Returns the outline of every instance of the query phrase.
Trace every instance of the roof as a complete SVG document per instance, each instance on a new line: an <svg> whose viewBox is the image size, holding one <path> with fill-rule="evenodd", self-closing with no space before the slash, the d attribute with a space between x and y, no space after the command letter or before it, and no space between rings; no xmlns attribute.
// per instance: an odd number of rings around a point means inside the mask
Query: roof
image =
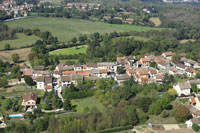
<svg viewBox="0 0 200 133"><path fill-rule="evenodd" d="M67 82L71 81L71 80L70 76L62 76L61 79L62 82Z"/></svg>
<svg viewBox="0 0 200 133"><path fill-rule="evenodd" d="M53 88L52 85L47 85L46 84L45 89L49 90L47 89L52 89Z"/></svg>
<svg viewBox="0 0 200 133"><path fill-rule="evenodd" d="M200 116L200 111L191 105L189 104L185 104L185 106L189 109L190 113L196 115L196 116Z"/></svg>
<svg viewBox="0 0 200 133"><path fill-rule="evenodd" d="M98 61L97 66L113 66L117 64L113 62L112 62L99 62Z"/></svg>
<svg viewBox="0 0 200 133"><path fill-rule="evenodd" d="M92 75L88 77L85 78L87 79L91 79L89 80L95 81L99 79L97 76Z"/></svg>
<svg viewBox="0 0 200 133"><path fill-rule="evenodd" d="M68 71L73 70L73 66L71 64L70 66L65 66L58 69L61 71Z"/></svg>
<svg viewBox="0 0 200 133"><path fill-rule="evenodd" d="M179 63L177 64L176 65L176 66L184 69L187 67L183 64Z"/></svg>
<svg viewBox="0 0 200 133"><path fill-rule="evenodd" d="M193 79L195 80L191 80L187 81L191 84L193 83L196 84L200 84L200 79Z"/></svg>
<svg viewBox="0 0 200 133"><path fill-rule="evenodd" d="M199 124L200 124L200 118L195 118L191 119L192 123Z"/></svg>
<svg viewBox="0 0 200 133"><path fill-rule="evenodd" d="M182 57L186 56L186 54L184 53L180 53L178 54Z"/></svg>
<svg viewBox="0 0 200 133"><path fill-rule="evenodd" d="M177 72L178 70L176 68L172 67L168 69L170 70L168 71Z"/></svg>
<svg viewBox="0 0 200 133"><path fill-rule="evenodd" d="M191 98L191 102L194 104L196 104L195 98L193 98L195 97Z"/></svg>
<svg viewBox="0 0 200 133"><path fill-rule="evenodd" d="M89 77L90 76L90 72L78 71L77 70L77 75L80 75Z"/></svg>
<svg viewBox="0 0 200 133"><path fill-rule="evenodd" d="M33 70L25 70L23 73L24 76L32 76L33 74Z"/></svg>
<svg viewBox="0 0 200 133"><path fill-rule="evenodd" d="M61 74L66 75L76 74L76 71L65 71Z"/></svg>
<svg viewBox="0 0 200 133"><path fill-rule="evenodd" d="M125 74L120 74L122 75L117 75L116 78L118 80L127 80L131 78L129 75Z"/></svg>
<svg viewBox="0 0 200 133"><path fill-rule="evenodd" d="M143 62L150 62L150 59L148 58L141 58L140 61Z"/></svg>
<svg viewBox="0 0 200 133"><path fill-rule="evenodd" d="M190 73L195 73L196 72L195 69L189 67L189 69L188 67L185 71L189 72Z"/></svg>
<svg viewBox="0 0 200 133"><path fill-rule="evenodd" d="M23 95L23 99L26 101L32 100L37 101L37 95L35 93L31 92L29 93L27 93Z"/></svg>
<svg viewBox="0 0 200 133"><path fill-rule="evenodd" d="M111 71L110 69L104 69L100 70L100 73L107 73Z"/></svg>
<svg viewBox="0 0 200 133"><path fill-rule="evenodd" d="M196 61L189 59L188 59L184 57L180 59L182 60L181 61L189 63L193 65L197 63Z"/></svg>
<svg viewBox="0 0 200 133"><path fill-rule="evenodd" d="M77 79L79 79L83 80L83 75L79 75L75 74L77 75L71 75L70 79L71 77L71 81L73 81Z"/></svg>
<svg viewBox="0 0 200 133"><path fill-rule="evenodd" d="M149 73L153 74L157 74L157 71L154 69L153 69L149 71L151 72Z"/></svg>
<svg viewBox="0 0 200 133"><path fill-rule="evenodd" d="M128 69L128 73L130 74L134 74L136 71L133 69Z"/></svg>
<svg viewBox="0 0 200 133"><path fill-rule="evenodd" d="M140 69L140 68L136 70L139 74L140 75L148 75L148 70L146 69Z"/></svg>
<svg viewBox="0 0 200 133"><path fill-rule="evenodd" d="M37 65L33 67L35 68L33 69L38 70L44 70L44 66L40 65Z"/></svg>
<svg viewBox="0 0 200 133"><path fill-rule="evenodd" d="M97 64L91 63L87 63L86 66L89 67L97 68Z"/></svg>
<svg viewBox="0 0 200 133"><path fill-rule="evenodd" d="M74 67L82 67L81 64L74 64Z"/></svg>
<svg viewBox="0 0 200 133"><path fill-rule="evenodd" d="M165 77L161 74L155 76L157 80L158 79L163 79Z"/></svg>
<svg viewBox="0 0 200 133"><path fill-rule="evenodd" d="M159 64L163 66L167 66L168 64L169 63L165 60L159 60L158 63Z"/></svg>
<svg viewBox="0 0 200 133"><path fill-rule="evenodd" d="M191 85L187 82L182 82L184 83L180 83L176 84L180 87L181 90L190 89L191 89Z"/></svg>
<svg viewBox="0 0 200 133"><path fill-rule="evenodd" d="M175 55L175 53L169 52L164 52L163 54L166 56L171 56Z"/></svg>

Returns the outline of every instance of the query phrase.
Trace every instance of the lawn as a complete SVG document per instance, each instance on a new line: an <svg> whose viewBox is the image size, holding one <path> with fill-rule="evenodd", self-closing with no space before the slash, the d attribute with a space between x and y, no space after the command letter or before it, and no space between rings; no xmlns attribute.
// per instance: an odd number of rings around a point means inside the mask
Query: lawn
<svg viewBox="0 0 200 133"><path fill-rule="evenodd" d="M85 55L87 48L87 46L83 46L85 47L71 48L60 49L50 52L50 55L70 55L84 53Z"/></svg>
<svg viewBox="0 0 200 133"><path fill-rule="evenodd" d="M182 98L184 99L179 99L180 102L184 104L185 103L189 101L189 98Z"/></svg>
<svg viewBox="0 0 200 133"><path fill-rule="evenodd" d="M76 107L77 112L84 112L84 109L88 107L89 109L93 109L91 108L96 107L100 112L104 113L106 109L106 107L96 99L93 97L87 97L87 98L72 100L72 104L77 106Z"/></svg>
<svg viewBox="0 0 200 133"><path fill-rule="evenodd" d="M147 27L141 26L137 26L125 24L122 25L118 24L110 24L102 22L96 21L92 21L76 19L56 18L49 18L39 17L35 17L33 18L29 18L11 21L5 23L10 27L12 28L21 27L33 29L39 28L42 31L50 31L54 36L58 37L59 41L68 41L74 37L76 37L81 34L90 34L95 32L104 33L108 33L116 31L116 32L133 31L139 31L158 30L162 30L161 28Z"/></svg>
<svg viewBox="0 0 200 133"><path fill-rule="evenodd" d="M0 41L0 50L3 50L6 43L7 45L7 43L10 44L11 48L19 48L27 46L31 46L35 41L40 39L40 38L34 35L28 36L24 35L26 34L21 33L17 33L17 35L16 33L17 39L10 40L6 40Z"/></svg>

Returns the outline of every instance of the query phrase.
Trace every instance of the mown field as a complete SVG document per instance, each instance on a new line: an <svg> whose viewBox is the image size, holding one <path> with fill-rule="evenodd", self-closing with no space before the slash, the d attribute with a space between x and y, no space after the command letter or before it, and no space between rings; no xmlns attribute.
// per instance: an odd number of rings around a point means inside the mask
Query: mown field
<svg viewBox="0 0 200 133"><path fill-rule="evenodd" d="M24 35L26 34L21 33L17 33L17 35L16 33L17 39L10 40L6 40L0 41L0 50L3 50L5 46L5 44L8 44L6 43L10 44L11 48L19 48L27 46L31 46L34 42L35 44L35 41L40 39L40 38L34 35L28 36Z"/></svg>
<svg viewBox="0 0 200 133"><path fill-rule="evenodd" d="M96 99L93 97L87 97L87 98L72 100L72 105L76 105L76 108L77 112L85 112L83 111L88 109L89 109L89 110L93 108L94 107L96 107L100 112L104 113L106 109L106 107Z"/></svg>
<svg viewBox="0 0 200 133"><path fill-rule="evenodd" d="M88 46L83 46L85 47L80 47L74 48L76 47L70 48L60 49L50 52L50 55L71 55L75 54L86 53L87 47Z"/></svg>
<svg viewBox="0 0 200 133"><path fill-rule="evenodd" d="M158 30L162 30L161 28L147 27L141 26L137 26L125 24L122 25L118 24L110 24L97 21L94 22L85 20L76 19L56 18L48 18L40 17L37 17L33 18L29 18L11 21L6 23L8 24L8 26L12 28L21 27L33 29L39 28L42 31L50 31L54 36L58 37L59 41L68 41L74 37L76 37L81 34L90 34L95 32L104 33L108 33L116 31L116 32L131 31L139 31Z"/></svg>

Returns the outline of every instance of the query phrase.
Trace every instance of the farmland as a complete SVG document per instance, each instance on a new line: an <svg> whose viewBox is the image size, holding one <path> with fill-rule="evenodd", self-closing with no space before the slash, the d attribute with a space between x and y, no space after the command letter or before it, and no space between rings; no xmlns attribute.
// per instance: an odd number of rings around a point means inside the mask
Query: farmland
<svg viewBox="0 0 200 133"><path fill-rule="evenodd" d="M141 26L137 26L125 24L122 25L118 24L110 24L97 21L91 21L76 19L56 18L50 18L37 17L33 18L29 18L11 21L7 23L9 27L14 28L23 26L25 28L35 29L38 28L42 31L50 31L54 36L58 37L59 41L68 41L74 37L76 37L81 34L90 34L95 32L104 33L108 33L116 31L116 32L133 31L139 31L158 30L163 30L160 28L147 27Z"/></svg>
<svg viewBox="0 0 200 133"><path fill-rule="evenodd" d="M87 47L88 46L83 46L85 47L80 47L76 48L72 47L74 48L69 48L61 49L50 52L50 55L71 55L75 54L86 53Z"/></svg>
<svg viewBox="0 0 200 133"><path fill-rule="evenodd" d="M6 40L0 41L0 50L3 50L5 45L6 44L10 44L11 48L19 48L29 46L31 46L35 41L40 39L40 38L34 35L28 36L24 35L26 34L21 33L17 33L17 35L16 33L17 39L10 40Z"/></svg>

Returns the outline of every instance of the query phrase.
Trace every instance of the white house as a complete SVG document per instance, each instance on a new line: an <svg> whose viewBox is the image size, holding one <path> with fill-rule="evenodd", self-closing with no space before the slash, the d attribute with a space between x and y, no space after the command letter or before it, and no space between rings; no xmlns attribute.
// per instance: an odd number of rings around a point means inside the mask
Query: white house
<svg viewBox="0 0 200 133"><path fill-rule="evenodd" d="M185 123L187 127L188 128L192 128L193 123L194 124L198 124L200 127L200 118L195 118L191 119L185 122Z"/></svg>
<svg viewBox="0 0 200 133"><path fill-rule="evenodd" d="M191 91L191 84L190 86L189 82L185 82L181 83L177 82L179 83L175 83L173 86L173 90L174 88L177 92L178 96L179 96L186 95L184 96L190 95Z"/></svg>
<svg viewBox="0 0 200 133"><path fill-rule="evenodd" d="M64 86L69 86L71 84L71 80L70 76L62 76L61 79L61 85Z"/></svg>
<svg viewBox="0 0 200 133"><path fill-rule="evenodd" d="M81 71L82 69L82 68L81 64L74 64L73 69L74 67L74 71Z"/></svg>
<svg viewBox="0 0 200 133"><path fill-rule="evenodd" d="M23 97L22 104L20 105L25 106L25 109L32 108L30 109L34 109L36 106L37 99L37 95L36 94L31 92L32 93L27 93L23 95Z"/></svg>

